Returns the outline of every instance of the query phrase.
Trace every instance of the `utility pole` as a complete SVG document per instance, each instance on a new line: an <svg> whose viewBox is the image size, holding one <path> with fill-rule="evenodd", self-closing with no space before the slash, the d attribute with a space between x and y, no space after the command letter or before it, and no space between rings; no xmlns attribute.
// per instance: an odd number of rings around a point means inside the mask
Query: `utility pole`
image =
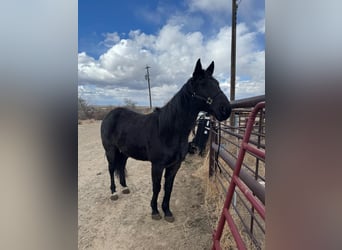
<svg viewBox="0 0 342 250"><path fill-rule="evenodd" d="M231 77L230 96L230 101L234 101L235 99L235 88L236 68L236 30L237 10L238 6L237 4L237 0L232 0L232 27L231 46ZM230 118L230 125L233 126L235 125L235 115L233 111Z"/></svg>
<svg viewBox="0 0 342 250"><path fill-rule="evenodd" d="M145 76L146 81L147 79L148 85L149 93L150 109L152 109L152 105L151 94L150 84L149 69L150 68L147 64L146 67L145 66L147 72Z"/></svg>

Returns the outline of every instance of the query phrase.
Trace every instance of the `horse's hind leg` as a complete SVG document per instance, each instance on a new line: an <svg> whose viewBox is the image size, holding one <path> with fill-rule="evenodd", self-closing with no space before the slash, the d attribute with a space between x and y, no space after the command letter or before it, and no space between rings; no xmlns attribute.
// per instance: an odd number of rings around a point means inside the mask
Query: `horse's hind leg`
<svg viewBox="0 0 342 250"><path fill-rule="evenodd" d="M109 197L113 200L117 200L118 199L118 195L116 191L116 189L114 177L114 169L115 171L114 163L109 163L109 169L111 185L110 187L111 191L111 197Z"/></svg>
<svg viewBox="0 0 342 250"><path fill-rule="evenodd" d="M118 151L115 147L112 147L106 150L106 155L108 162L108 167L110 176L110 180L111 186L110 184L111 193L111 197L109 197L113 200L117 200L118 199L118 195L116 191L116 187L114 178L115 164L115 157Z"/></svg>
<svg viewBox="0 0 342 250"><path fill-rule="evenodd" d="M119 176L121 186L123 187L122 192L124 194L129 194L130 192L129 188L127 187L126 180L126 172L125 168L127 160L128 157L125 155L119 152L117 155L117 160Z"/></svg>

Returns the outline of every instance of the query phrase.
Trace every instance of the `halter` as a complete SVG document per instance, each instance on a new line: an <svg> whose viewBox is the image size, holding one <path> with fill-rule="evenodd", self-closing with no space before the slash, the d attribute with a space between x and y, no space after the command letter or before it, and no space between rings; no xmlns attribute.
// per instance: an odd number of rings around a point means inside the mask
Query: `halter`
<svg viewBox="0 0 342 250"><path fill-rule="evenodd" d="M219 90L218 93L216 93L213 97L207 96L209 97L205 97L198 95L194 92L191 93L191 95L194 99L195 98L205 101L208 105L211 105L216 97L220 94L223 93L222 90Z"/></svg>
<svg viewBox="0 0 342 250"><path fill-rule="evenodd" d="M213 97L207 96L209 97L205 97L197 94L196 93L193 89L191 82L194 80L190 79L190 85L189 83L188 87L189 85L188 90L190 93L192 98L196 98L198 99L206 102L206 104L211 105L216 97L221 94L224 94L220 88L219 90Z"/></svg>

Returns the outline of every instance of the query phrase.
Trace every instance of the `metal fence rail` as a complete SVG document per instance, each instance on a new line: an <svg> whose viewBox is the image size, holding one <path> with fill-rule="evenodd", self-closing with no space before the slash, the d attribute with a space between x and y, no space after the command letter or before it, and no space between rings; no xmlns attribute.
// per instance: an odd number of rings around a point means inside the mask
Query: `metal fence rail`
<svg viewBox="0 0 342 250"><path fill-rule="evenodd" d="M226 220L231 234L234 238L238 249L246 249L247 244L249 249L260 249L264 248L265 231L265 123L265 107L264 96L258 96L258 97L232 102L234 119L235 121L234 126L214 121L211 131L210 140L210 150L209 173L218 188L225 197L225 200L218 226L213 235L213 249L221 249L220 241Z"/></svg>

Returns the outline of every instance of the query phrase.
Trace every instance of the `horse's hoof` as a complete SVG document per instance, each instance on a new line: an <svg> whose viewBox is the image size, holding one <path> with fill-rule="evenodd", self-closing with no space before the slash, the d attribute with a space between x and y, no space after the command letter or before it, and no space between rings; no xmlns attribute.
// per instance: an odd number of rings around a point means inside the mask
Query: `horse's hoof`
<svg viewBox="0 0 342 250"><path fill-rule="evenodd" d="M175 218L172 216L165 216L164 218L166 221L171 223L175 221Z"/></svg>
<svg viewBox="0 0 342 250"><path fill-rule="evenodd" d="M117 192L115 192L111 195L110 199L114 201L117 200L118 200L119 196L118 196Z"/></svg>
<svg viewBox="0 0 342 250"><path fill-rule="evenodd" d="M122 193L125 194L129 194L130 192L129 188L127 187L125 187L122 189Z"/></svg>
<svg viewBox="0 0 342 250"><path fill-rule="evenodd" d="M152 219L155 220L160 220L162 218L160 214L158 213L156 214L152 214Z"/></svg>

